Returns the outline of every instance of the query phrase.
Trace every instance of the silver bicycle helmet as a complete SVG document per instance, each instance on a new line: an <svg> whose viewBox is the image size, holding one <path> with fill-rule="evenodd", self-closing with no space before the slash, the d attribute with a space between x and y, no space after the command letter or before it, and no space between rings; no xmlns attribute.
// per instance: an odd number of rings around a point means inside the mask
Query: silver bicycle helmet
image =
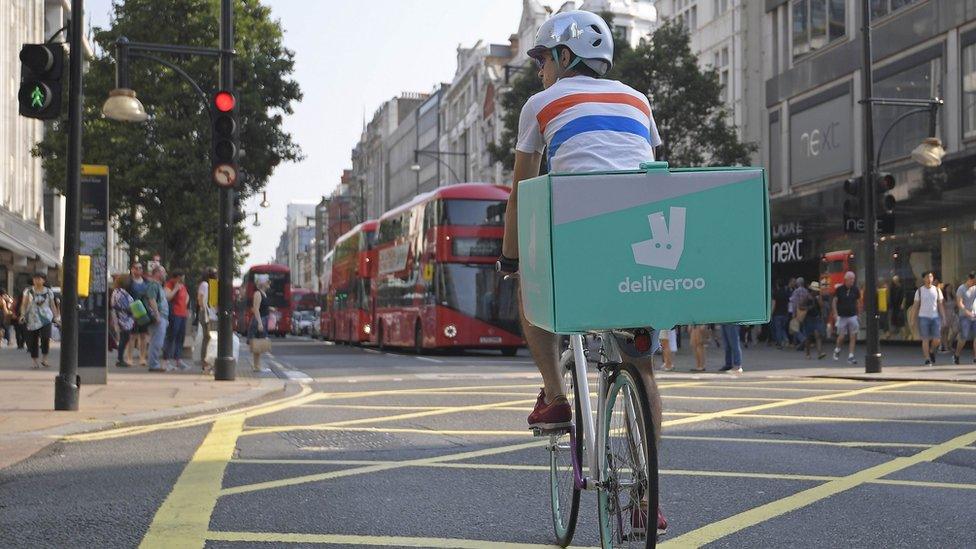
<svg viewBox="0 0 976 549"><path fill-rule="evenodd" d="M553 50L559 46L566 46L577 58L572 64L581 61L601 76L612 68L613 56L613 38L610 30L605 21L595 13L579 10L575 10L555 14L539 27L534 46L526 54L537 60L548 51L556 57Z"/></svg>

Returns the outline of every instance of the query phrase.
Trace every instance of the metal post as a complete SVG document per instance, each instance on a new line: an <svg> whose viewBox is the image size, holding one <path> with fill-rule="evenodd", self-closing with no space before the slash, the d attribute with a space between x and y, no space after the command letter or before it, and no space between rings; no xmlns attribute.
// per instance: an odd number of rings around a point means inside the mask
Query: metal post
<svg viewBox="0 0 976 549"><path fill-rule="evenodd" d="M864 115L864 160L862 194L863 192L865 230L864 239L864 257L865 269L864 294L866 329L866 345L865 368L866 373L880 373L882 368L882 358L879 341L879 325L877 295L876 232L876 191L874 162L873 106L871 101L873 97L872 54L871 45L870 14L870 0L861 0L862 32L862 78L863 98L861 102Z"/></svg>
<svg viewBox="0 0 976 549"><path fill-rule="evenodd" d="M79 409L78 344L78 255L80 247L80 178L82 151L82 134L83 112L82 108L83 14L83 0L71 0L69 79L69 137L67 171L65 229L62 290L62 338L59 371L55 381L55 410L75 411Z"/></svg>
<svg viewBox="0 0 976 549"><path fill-rule="evenodd" d="M232 321L232 282L234 271L234 225L233 221L234 199L234 188L222 187L219 191L218 207L219 211L218 245L219 249L218 272L218 335L217 356L215 360L215 379L233 381L236 374L236 362L233 356L232 347L233 330ZM233 92L233 51L234 47L233 32L233 10L231 0L221 0L220 29L220 89Z"/></svg>

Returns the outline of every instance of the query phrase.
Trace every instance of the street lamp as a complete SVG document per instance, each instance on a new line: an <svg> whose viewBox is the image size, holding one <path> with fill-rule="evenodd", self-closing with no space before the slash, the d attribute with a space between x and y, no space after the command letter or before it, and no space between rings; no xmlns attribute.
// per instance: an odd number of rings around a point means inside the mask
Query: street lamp
<svg viewBox="0 0 976 549"><path fill-rule="evenodd" d="M102 108L102 114L108 118L118 121L125 122L144 122L148 117L143 105L138 99L135 91L125 88L117 88L109 91L109 97L104 104Z"/></svg>
<svg viewBox="0 0 976 549"><path fill-rule="evenodd" d="M410 167L413 172L419 172L421 168L419 161L419 156L424 155L433 158L446 167L449 172L454 178L456 182L460 183L461 181L450 165L440 158L441 155L445 155L460 156L464 158L465 166L465 174L467 171L467 161L468 153L464 152L442 151L436 151L415 149L414 154L415 155L414 162ZM419 191L419 181L418 183L418 193Z"/></svg>
<svg viewBox="0 0 976 549"><path fill-rule="evenodd" d="M262 208L266 208L270 207L270 203L267 199L267 191L262 191L262 200L259 205Z"/></svg>

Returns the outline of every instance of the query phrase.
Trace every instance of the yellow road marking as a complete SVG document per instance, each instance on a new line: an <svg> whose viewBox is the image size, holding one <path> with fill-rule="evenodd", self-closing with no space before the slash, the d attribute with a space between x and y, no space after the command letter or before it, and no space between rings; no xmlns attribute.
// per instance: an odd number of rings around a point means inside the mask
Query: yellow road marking
<svg viewBox="0 0 976 549"><path fill-rule="evenodd" d="M394 463L368 466L351 469L264 482L228 488L221 491L220 496L244 493L267 489L276 488L356 475L425 464L474 458L518 451L530 448L541 447L548 444L548 440L541 440L528 443L517 444L419 459L409 460Z"/></svg>
<svg viewBox="0 0 976 549"><path fill-rule="evenodd" d="M842 416L844 417L824 416L796 415L754 414L742 413L735 417L766 419L781 419L811 421L840 422L864 422L887 423L921 424L950 425L976 425L976 421L954 420L905 419L897 418L870 418Z"/></svg>
<svg viewBox="0 0 976 549"><path fill-rule="evenodd" d="M837 403L861 405L877 405L888 406L911 407L949 408L976 409L976 404L927 403L906 401L907 402L872 401L846 400L841 400Z"/></svg>
<svg viewBox="0 0 976 549"><path fill-rule="evenodd" d="M462 406L447 407L440 409L406 413L387 416L364 418L332 422L322 424L308 425L260 427L247 430L243 434L249 435L301 430L317 430L323 428L327 428L358 425L362 424L410 419L468 411L489 410L493 408L534 402L534 398L529 400L519 400L485 404Z"/></svg>
<svg viewBox="0 0 976 549"><path fill-rule="evenodd" d="M362 410L388 410L392 409L403 410L435 410L449 408L446 406L411 406L389 405L364 405L342 404L330 404L308 403L300 406L304 408L320 408L339 409Z"/></svg>
<svg viewBox="0 0 976 549"><path fill-rule="evenodd" d="M145 537L140 545L142 549L173 547L203 547L206 541L210 518L220 491L224 470L233 455L238 437L243 427L244 415L238 415L217 419L210 432L205 438L177 480L172 490L156 513Z"/></svg>
<svg viewBox="0 0 976 549"><path fill-rule="evenodd" d="M675 426L701 422L775 408L791 406L808 402L852 396L878 391L892 385L878 385L849 391L791 399L751 406L701 414L697 416L667 420L662 423L663 426ZM914 384L914 382L903 382L892 386L906 386Z"/></svg>
<svg viewBox="0 0 976 549"><path fill-rule="evenodd" d="M356 545L398 547L418 547L444 549L483 549L487 547L503 549L552 549L553 545L501 542L493 540L480 540L444 538L358 535L319 534L256 532L226 532L210 531L207 535L208 539L215 541L266 543L292 543L315 544Z"/></svg>
<svg viewBox="0 0 976 549"><path fill-rule="evenodd" d="M771 473L728 471L661 469L659 474L666 475L701 477L752 478L775 480L825 482L843 478L838 476L783 473ZM331 465L346 466L387 465L400 463L393 461L296 459L235 459L231 463L263 465ZM441 463L412 464L408 467L483 470L549 472L549 465L529 465L443 462ZM875 479L866 483L952 489L976 490L976 484L954 483L891 479Z"/></svg>
<svg viewBox="0 0 976 549"><path fill-rule="evenodd" d="M664 435L662 439L696 441L747 443L763 443L776 444L832 446L850 448L869 447L924 448L931 448L932 444L888 442L844 441L827 441L800 439L783 439L749 438L683 435Z"/></svg>
<svg viewBox="0 0 976 549"><path fill-rule="evenodd" d="M726 397L704 396L680 395L661 394L661 398L668 399L697 400L710 401L767 401L771 402L780 401L783 399L767 397Z"/></svg>
<svg viewBox="0 0 976 549"><path fill-rule="evenodd" d="M272 401L242 408L177 420L163 422L152 424L118 428L63 437L61 440L65 442L82 442L103 440L148 433L163 430L168 430L207 424L219 418L241 415L252 417L271 413L299 405L312 400L317 397L309 386L303 386L298 394Z"/></svg>
<svg viewBox="0 0 976 549"><path fill-rule="evenodd" d="M837 479L740 513L670 540L661 547L673 547L702 546L744 529L796 510L869 482L924 462L930 462L952 451L976 442L976 431L972 431L907 457L900 457Z"/></svg>

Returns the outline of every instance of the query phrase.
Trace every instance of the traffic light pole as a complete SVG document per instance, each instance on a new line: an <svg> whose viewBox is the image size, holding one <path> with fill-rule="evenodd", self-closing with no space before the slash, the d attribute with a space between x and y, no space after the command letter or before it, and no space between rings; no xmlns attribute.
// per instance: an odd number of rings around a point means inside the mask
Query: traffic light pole
<svg viewBox="0 0 976 549"><path fill-rule="evenodd" d="M82 108L83 14L83 0L71 0L69 79L69 102L68 106L69 132L67 167L65 226L62 289L62 337L59 370L55 383L55 410L76 411L79 407L78 346L78 257L80 246L80 190L83 112Z"/></svg>
<svg viewBox="0 0 976 549"><path fill-rule="evenodd" d="M217 356L215 362L214 374L216 380L234 380L236 373L236 361L233 355L232 342L233 335L232 316L232 282L234 271L233 221L234 213L234 191L233 185L219 188L218 279L218 323ZM231 0L221 0L220 29L220 89L234 93L233 73L233 52L234 48L233 29L233 9Z"/></svg>
<svg viewBox="0 0 976 549"><path fill-rule="evenodd" d="M875 173L873 122L873 84L870 15L870 0L862 0L861 4L863 61L862 66L862 99L864 144L863 183L861 187L864 206L864 260L865 268L864 297L866 328L866 344L865 373L881 373L882 357L880 350L878 306L877 300L876 221L876 196L874 179Z"/></svg>

